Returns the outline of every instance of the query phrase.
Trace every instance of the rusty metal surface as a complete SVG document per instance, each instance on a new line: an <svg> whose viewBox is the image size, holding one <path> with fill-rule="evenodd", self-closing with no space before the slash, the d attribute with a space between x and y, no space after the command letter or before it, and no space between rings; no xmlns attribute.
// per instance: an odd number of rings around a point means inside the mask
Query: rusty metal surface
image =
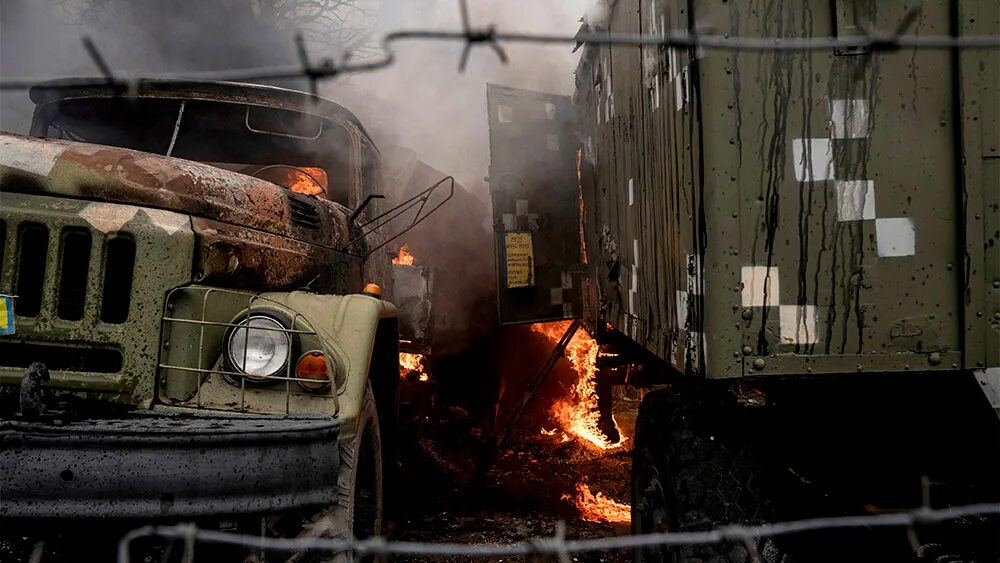
<svg viewBox="0 0 1000 563"><path fill-rule="evenodd" d="M502 325L579 318L582 314L582 289L579 238L576 234L578 189L575 161L575 128L573 108L568 97L508 88L490 84L487 89L487 102L491 158L489 178L493 213L499 318ZM515 244L519 249L514 257Z"/></svg>
<svg viewBox="0 0 1000 563"><path fill-rule="evenodd" d="M588 47L578 69L576 101L582 120L585 222L590 264L597 289L597 321L604 320L681 371L720 377L785 374L976 369L996 365L1000 342L1000 278L996 240L997 194L995 82L997 53L964 53L956 60L946 51L906 51L852 54L836 52L781 53L697 52L656 47ZM851 22L839 21L829 2L763 2L754 5L625 0L616 4L607 23L608 31L654 35L667 30L705 26L743 37L807 37L849 32ZM959 18L947 2L925 3L911 31L920 34L946 33L954 27L971 34L999 21L995 2L964 3ZM870 3L876 27L902 20L907 8L895 3Z"/></svg>
<svg viewBox="0 0 1000 563"><path fill-rule="evenodd" d="M348 209L336 203L315 198L308 201L319 218L318 230L301 226L293 220L290 200L295 197L290 190L263 180L196 162L120 148L65 141L29 138L5 133L0 135L0 148L10 152L48 154L53 156L44 175L36 174L30 169L21 168L15 160L0 160L0 179L4 191L41 194L119 203L170 210L230 223L332 247L346 242Z"/></svg>
<svg viewBox="0 0 1000 563"><path fill-rule="evenodd" d="M194 281L237 288L278 290L287 289L308 289L322 293L336 294L357 293L362 288L361 259L330 248L218 221L194 217L191 222L197 238ZM346 224L332 226L343 227L346 237Z"/></svg>

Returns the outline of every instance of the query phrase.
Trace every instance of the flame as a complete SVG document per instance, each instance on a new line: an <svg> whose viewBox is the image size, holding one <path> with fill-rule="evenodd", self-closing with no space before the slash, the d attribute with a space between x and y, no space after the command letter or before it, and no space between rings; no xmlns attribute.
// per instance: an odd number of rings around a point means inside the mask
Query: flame
<svg viewBox="0 0 1000 563"><path fill-rule="evenodd" d="M425 357L421 354L407 353L400 353L399 365L400 373L400 377L404 378L411 373L416 372L420 381L428 381L429 377L425 370L424 361Z"/></svg>
<svg viewBox="0 0 1000 563"><path fill-rule="evenodd" d="M289 189L298 193L315 196L320 195L325 195L327 188L328 178L326 173L323 169L314 167L297 167L299 168L289 170L287 180Z"/></svg>
<svg viewBox="0 0 1000 563"><path fill-rule="evenodd" d="M576 483L576 498L568 494L561 495L563 500L572 501L579 511L582 520L591 522L626 523L631 523L631 509L629 505L620 503L606 496L600 492L593 494L586 483Z"/></svg>
<svg viewBox="0 0 1000 563"><path fill-rule="evenodd" d="M611 443L599 428L599 416L596 391L596 360L598 352L598 344L583 330L577 330L566 349L566 356L579 377L570 390L569 395L556 401L551 408L550 413L567 434L580 438L585 443L598 449L605 450L621 446L627 440L625 435L615 422L621 437L619 442ZM561 338L572 321L561 321L553 323L540 323L531 325L531 330L547 337L554 345Z"/></svg>
<svg viewBox="0 0 1000 563"><path fill-rule="evenodd" d="M408 250L407 245L402 245L399 250L398 255L392 259L392 264L409 265L414 265L414 257Z"/></svg>

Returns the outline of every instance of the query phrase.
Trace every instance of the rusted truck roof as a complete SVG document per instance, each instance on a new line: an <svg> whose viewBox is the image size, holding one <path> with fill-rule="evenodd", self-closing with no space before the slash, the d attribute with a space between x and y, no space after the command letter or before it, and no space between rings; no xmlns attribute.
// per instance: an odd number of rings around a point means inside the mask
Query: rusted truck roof
<svg viewBox="0 0 1000 563"><path fill-rule="evenodd" d="M140 79L128 84L107 81L99 78L67 78L40 83L30 89L30 98L36 105L36 114L49 104L63 100L82 98L107 98L127 96L146 98L200 100L248 104L296 111L352 124L371 142L370 137L361 122L354 113L332 100L313 94L275 86L221 81L200 81L165 79Z"/></svg>

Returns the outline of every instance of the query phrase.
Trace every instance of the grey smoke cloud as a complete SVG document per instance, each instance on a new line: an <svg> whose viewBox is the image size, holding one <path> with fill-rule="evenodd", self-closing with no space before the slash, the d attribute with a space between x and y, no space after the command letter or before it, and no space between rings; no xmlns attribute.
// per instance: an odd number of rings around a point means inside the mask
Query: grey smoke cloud
<svg viewBox="0 0 1000 563"><path fill-rule="evenodd" d="M330 84L325 91L358 112L379 140L414 148L422 160L439 169L454 174L460 183L485 200L488 196L483 178L488 172L488 134L485 96L487 82L520 88L570 94L573 87L573 72L580 53L571 53L572 45L549 45L515 44L503 45L511 61L504 66L490 48L480 47L473 49L464 75L457 71L462 45L456 42L409 42L397 45L398 62L392 67ZM595 0L474 0L468 3L473 26L495 25L504 31L575 34L580 25L580 19ZM427 28L460 29L461 23L457 1L383 0L381 30Z"/></svg>
<svg viewBox="0 0 1000 563"><path fill-rule="evenodd" d="M315 58L340 54L319 44L324 23L307 19L272 22L261 16L267 6L289 4L293 0L142 0L0 0L0 74L8 77L96 75L96 70L81 47L80 36L90 35L114 70L124 73L149 74L297 63L293 44L294 26L307 25ZM416 42L398 44L398 63L389 69L327 82L322 91L356 111L382 140L411 147L432 166L455 173L462 183L473 188L481 186L487 165L485 83L494 82L522 88L569 93L573 83L572 74L578 54L570 54L570 46L506 45L511 64L503 66L489 48L474 48L466 73L457 73L460 43ZM493 24L504 30L574 34L581 16L594 6L594 0L471 0L469 13L475 25ZM374 23L373 38L393 29L438 28L459 29L460 19L457 0L344 0L362 5L368 14L375 8L376 18L362 18L366 24ZM25 133L30 119L31 105L26 92L4 92L0 101L0 129Z"/></svg>

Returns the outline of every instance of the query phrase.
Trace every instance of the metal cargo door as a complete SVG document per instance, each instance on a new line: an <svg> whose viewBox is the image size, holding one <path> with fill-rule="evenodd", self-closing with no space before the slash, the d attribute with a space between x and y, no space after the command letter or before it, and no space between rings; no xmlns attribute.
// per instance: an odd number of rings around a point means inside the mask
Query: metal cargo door
<svg viewBox="0 0 1000 563"><path fill-rule="evenodd" d="M489 177L494 227L499 319L502 325L580 318L582 311L580 234L578 224L577 147L573 108L569 97L519 90L488 84L487 93L491 156Z"/></svg>

